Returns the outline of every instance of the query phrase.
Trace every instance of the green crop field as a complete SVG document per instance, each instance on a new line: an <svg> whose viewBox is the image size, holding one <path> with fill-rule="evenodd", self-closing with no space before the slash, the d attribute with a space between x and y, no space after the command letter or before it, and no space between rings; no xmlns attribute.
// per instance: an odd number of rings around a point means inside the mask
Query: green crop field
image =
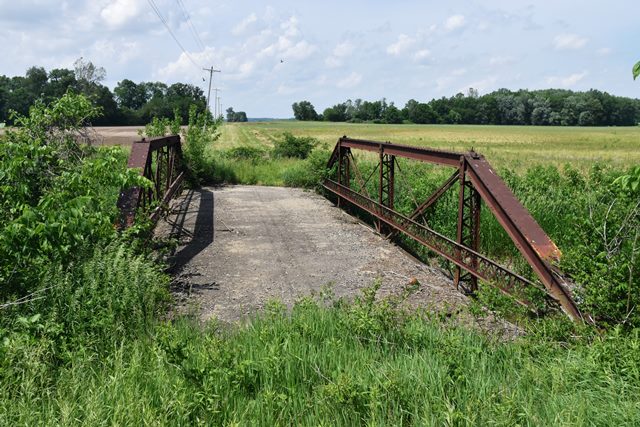
<svg viewBox="0 0 640 427"><path fill-rule="evenodd" d="M350 137L459 151L473 149L483 154L496 166L517 169L525 169L538 164L550 164L561 166L568 163L579 169L586 169L595 162L605 162L617 167L640 163L640 127L544 127L522 126L438 125L393 125L317 122L273 121L275 122L229 123L224 125L219 143L222 148L246 145L270 145L286 131L298 136L311 136L332 147L340 136L346 135Z"/></svg>

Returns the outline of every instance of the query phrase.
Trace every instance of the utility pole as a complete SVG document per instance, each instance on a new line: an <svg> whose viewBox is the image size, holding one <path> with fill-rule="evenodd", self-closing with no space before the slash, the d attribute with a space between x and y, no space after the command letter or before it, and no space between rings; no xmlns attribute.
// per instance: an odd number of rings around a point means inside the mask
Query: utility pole
<svg viewBox="0 0 640 427"><path fill-rule="evenodd" d="M203 68L203 70L208 71L209 71L210 75L208 90L207 103L207 109L209 109L210 94L211 92L212 77L214 72L222 72L219 70L217 70L212 67L214 66L209 67L211 68Z"/></svg>
<svg viewBox="0 0 640 427"><path fill-rule="evenodd" d="M213 88L214 92L214 118L217 119L219 113L218 112L218 92L221 90L218 88Z"/></svg>

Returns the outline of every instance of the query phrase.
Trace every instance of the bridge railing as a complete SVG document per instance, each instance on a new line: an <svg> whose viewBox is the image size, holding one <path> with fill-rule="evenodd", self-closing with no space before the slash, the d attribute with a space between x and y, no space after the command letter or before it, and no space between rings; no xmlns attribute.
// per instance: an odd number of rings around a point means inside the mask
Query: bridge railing
<svg viewBox="0 0 640 427"><path fill-rule="evenodd" d="M186 172L184 165L180 136L174 135L165 137L150 139L143 139L133 143L128 162L128 168L136 168L140 170L140 174L154 183L150 188L134 187L122 190L117 204L120 211L120 228L127 228L134 224L136 215L144 212L152 222L156 222L162 211L180 188L184 180Z"/></svg>
<svg viewBox="0 0 640 427"><path fill-rule="evenodd" d="M556 301L569 317L575 320L592 320L579 311L563 276L556 266L562 254L554 243L500 178L484 157L474 152L461 153L373 141L360 140L344 137L339 139L328 163L328 169L336 169L335 176L324 181L324 188L336 196L339 204L347 202L369 213L375 220L378 231L391 236L401 233L434 251L455 265L454 285L468 293L477 291L478 280L483 280L513 297L524 306L530 304L520 291L523 287L534 286L542 288L551 299ZM412 215L404 216L395 210L396 189L396 176L400 169L397 158L401 158L455 168L454 174L421 204L417 204ZM481 201L487 207L510 238L539 281L540 285L502 266L479 253ZM426 212L450 189L458 183L458 194L457 231L455 239L448 238L429 227ZM378 155L377 166L365 181L351 150L369 151ZM357 185L360 191L354 191L352 184ZM372 179L377 169L378 179Z"/></svg>

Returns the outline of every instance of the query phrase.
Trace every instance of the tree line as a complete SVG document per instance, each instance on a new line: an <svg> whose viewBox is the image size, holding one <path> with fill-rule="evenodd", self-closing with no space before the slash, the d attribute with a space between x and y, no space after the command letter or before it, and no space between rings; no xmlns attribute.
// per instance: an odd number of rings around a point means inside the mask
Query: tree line
<svg viewBox="0 0 640 427"><path fill-rule="evenodd" d="M121 80L112 91L102 83L107 75L104 67L98 67L89 61L79 58L72 69L59 68L48 71L41 67L33 66L26 71L25 76L8 77L4 75L0 75L0 123L13 124L11 110L23 116L28 115L29 109L35 102L41 101L47 104L58 99L68 92L85 95L93 104L101 109L102 115L94 119L93 125L142 125L150 122L153 117L173 117L176 109L184 124L188 123L190 105L195 105L198 113L206 111L206 98L203 91L198 87L190 84L176 83L170 85L160 82L144 82L136 83L128 79Z"/></svg>
<svg viewBox="0 0 640 427"><path fill-rule="evenodd" d="M320 120L336 122L367 122L396 124L403 123L430 124L473 124L518 125L593 126L630 126L640 124L640 100L612 95L608 93L593 89L586 92L575 92L570 90L552 89L530 91L526 90L511 91L507 89L501 89L482 96L474 89L469 89L467 94L459 93L449 98L444 97L426 102L421 102L414 99L409 100L402 109L384 99L376 101L348 100L325 109L321 114L317 113L313 105L308 101L295 102L292 106L294 117L298 120Z"/></svg>

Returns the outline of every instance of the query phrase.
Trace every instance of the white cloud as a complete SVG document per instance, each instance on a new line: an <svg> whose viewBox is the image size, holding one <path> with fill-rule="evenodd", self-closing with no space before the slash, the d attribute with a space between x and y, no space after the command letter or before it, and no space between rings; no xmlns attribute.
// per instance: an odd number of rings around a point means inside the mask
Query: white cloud
<svg viewBox="0 0 640 427"><path fill-rule="evenodd" d="M176 61L171 62L157 70L154 74L154 78L160 79L165 82L174 80L179 81L186 81L184 80L197 81L201 76L201 71L195 67L187 55L183 51ZM206 59L212 56L212 49L208 49L203 52L194 52L190 53L191 57L196 61L204 64Z"/></svg>
<svg viewBox="0 0 640 427"><path fill-rule="evenodd" d="M136 41L129 41L121 39L117 41L113 40L99 39L90 47L90 57L92 61L98 64L110 64L114 63L123 64L138 57L142 54L139 43Z"/></svg>
<svg viewBox="0 0 640 427"><path fill-rule="evenodd" d="M575 73L568 76L563 77L557 76L551 76L546 78L546 83L549 85L558 86L567 88L575 85L579 82L585 77L589 74L585 71L579 73Z"/></svg>
<svg viewBox="0 0 640 427"><path fill-rule="evenodd" d="M503 56L497 55L499 56L494 56L489 59L489 65L494 66L502 66L510 64L514 62L513 58L509 56Z"/></svg>
<svg viewBox="0 0 640 427"><path fill-rule="evenodd" d="M444 77L440 77L436 79L436 89L439 91L449 88L454 79L452 77L446 76Z"/></svg>
<svg viewBox="0 0 640 427"><path fill-rule="evenodd" d="M315 51L316 47L310 44L306 40L302 40L282 52L282 57L286 60L298 60L305 59L312 55Z"/></svg>
<svg viewBox="0 0 640 427"><path fill-rule="evenodd" d="M416 40L410 37L405 34L399 34L397 42L392 44L387 47L387 53L393 55L397 56L402 54L411 48L415 44Z"/></svg>
<svg viewBox="0 0 640 427"><path fill-rule="evenodd" d="M284 95L290 95L295 93L299 91L299 88L294 87L285 85L286 84L280 84L277 90L277 94Z"/></svg>
<svg viewBox="0 0 640 427"><path fill-rule="evenodd" d="M340 68L343 64L343 58L351 55L355 50L355 45L349 41L345 41L338 44L334 49L331 55L325 59L325 65L329 68Z"/></svg>
<svg viewBox="0 0 640 427"><path fill-rule="evenodd" d="M337 57L345 57L350 55L354 52L355 48L354 44L348 41L346 41L339 44L335 47L333 51L333 55Z"/></svg>
<svg viewBox="0 0 640 427"><path fill-rule="evenodd" d="M444 28L448 31L453 31L461 28L465 25L466 21L465 16L463 15L457 14L451 16L446 20L444 24Z"/></svg>
<svg viewBox="0 0 640 427"><path fill-rule="evenodd" d="M291 16L287 21L283 22L280 26L285 32L284 35L287 37L295 37L299 35L300 33L298 27L298 22L299 22L296 16Z"/></svg>
<svg viewBox="0 0 640 427"><path fill-rule="evenodd" d="M250 24L237 29L239 34L245 34L240 41L218 48L209 48L201 52L188 52L197 64L212 64L217 68L221 69L222 73L215 76L221 82L236 82L249 80L266 82L273 81L276 76L286 75L291 70L296 69L294 63L307 60L318 48L302 38L302 34L298 29L299 21L294 17L289 17L285 19L269 21L265 18L251 14L241 22ZM159 69L156 75L163 80L180 81L200 81L202 72L192 64L188 57L183 53L174 61ZM279 93L284 94L287 90L281 89ZM290 85L283 85L284 89Z"/></svg>
<svg viewBox="0 0 640 427"><path fill-rule="evenodd" d="M471 82L460 88L458 91L459 92L465 93L469 88L473 88L481 92L487 92L492 89L493 89L498 80L498 76L489 76L483 79Z"/></svg>
<svg viewBox="0 0 640 427"><path fill-rule="evenodd" d="M607 47L604 47L599 49L598 48L597 53L598 55L605 56L609 55L612 51L612 49Z"/></svg>
<svg viewBox="0 0 640 427"><path fill-rule="evenodd" d="M343 64L341 59L334 56L330 56L325 59L325 65L329 68L338 68L342 66Z"/></svg>
<svg viewBox="0 0 640 427"><path fill-rule="evenodd" d="M581 37L575 34L560 34L554 38L554 42L553 42L555 49L560 50L580 49L585 46L588 40L587 38Z"/></svg>
<svg viewBox="0 0 640 427"><path fill-rule="evenodd" d="M427 49L423 49L418 51L413 55L413 59L417 62L423 62L431 58L431 51Z"/></svg>
<svg viewBox="0 0 640 427"><path fill-rule="evenodd" d="M139 15L142 9L141 0L115 0L103 8L100 13L101 17L108 26L113 27L118 27L127 23Z"/></svg>
<svg viewBox="0 0 640 427"><path fill-rule="evenodd" d="M354 87L358 85L362 80L362 75L356 72L352 72L350 75L339 81L338 80L337 87L339 88L343 88L345 89Z"/></svg>
<svg viewBox="0 0 640 427"><path fill-rule="evenodd" d="M232 34L237 36L240 35L244 34L252 25L253 24L257 22L257 17L255 13L252 13L232 29Z"/></svg>

